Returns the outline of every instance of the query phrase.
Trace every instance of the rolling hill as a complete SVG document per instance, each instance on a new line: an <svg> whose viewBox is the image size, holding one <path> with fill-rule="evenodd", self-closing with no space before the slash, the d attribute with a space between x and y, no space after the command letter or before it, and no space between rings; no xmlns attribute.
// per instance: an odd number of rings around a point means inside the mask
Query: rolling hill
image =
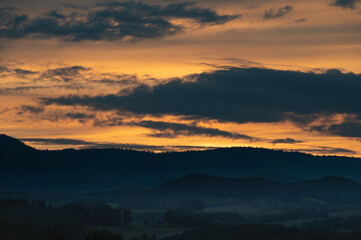
<svg viewBox="0 0 361 240"><path fill-rule="evenodd" d="M53 151L36 150L11 137L4 135L0 135L0 191L48 193L46 192L63 192L74 193L104 191L121 189L140 188L151 188L171 180L191 174L202 174L220 176L226 178L248 178L249 184L258 184L266 188L267 184L280 184L273 181L260 184L260 178L275 179L267 176L281 176L276 179L286 179L283 183L295 182L299 179L312 179L335 175L361 181L361 159L356 158L329 156L315 156L303 153L278 151L259 148L223 148L201 151L175 152L157 153L120 149L85 149L81 150L69 149ZM227 183L230 187L234 182L232 181Z"/></svg>

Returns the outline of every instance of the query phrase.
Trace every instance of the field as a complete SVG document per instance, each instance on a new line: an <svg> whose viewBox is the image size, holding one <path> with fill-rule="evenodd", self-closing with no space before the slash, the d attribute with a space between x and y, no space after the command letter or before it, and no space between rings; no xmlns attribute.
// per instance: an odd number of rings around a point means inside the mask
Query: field
<svg viewBox="0 0 361 240"><path fill-rule="evenodd" d="M132 238L136 236L140 236L144 233L145 233L149 236L155 235L157 239L161 239L169 236L182 233L191 229L187 228L167 227L156 227L134 226L127 226L129 227L121 226L99 226L95 227L91 227L90 229L98 229L108 231L110 232L124 235L126 240L132 239Z"/></svg>

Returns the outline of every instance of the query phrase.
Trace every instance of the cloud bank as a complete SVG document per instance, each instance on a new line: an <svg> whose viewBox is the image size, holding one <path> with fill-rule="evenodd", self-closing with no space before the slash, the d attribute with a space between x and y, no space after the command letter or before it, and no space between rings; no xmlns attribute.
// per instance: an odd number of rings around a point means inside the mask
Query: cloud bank
<svg viewBox="0 0 361 240"><path fill-rule="evenodd" d="M241 16L239 15L221 15L209 8L202 8L195 6L195 2L186 2L164 5L157 5L140 2L127 1L129 2L114 2L95 6L89 10L80 10L69 13L64 13L54 10L32 18L25 14L17 14L15 8L0 8L0 38L16 39L32 37L33 38L43 38L47 39L54 38L69 41L77 42L85 40L89 40L93 41L104 40L108 41L121 40L133 41L147 39L160 38L178 33L186 28L181 24L176 24L171 21L175 19L189 19L203 26L223 24Z"/></svg>
<svg viewBox="0 0 361 240"><path fill-rule="evenodd" d="M358 91L361 87L361 76L353 73L343 73L339 70L331 69L323 73L287 71L257 68L229 68L185 77L185 79L178 79L152 87L142 85L125 95L113 94L95 96L79 95L72 95L53 98L40 98L41 105L85 106L95 111L106 111L110 110L130 112L134 114L141 114L159 115L166 114L192 117L200 119L214 119L219 121L240 123L255 122L270 122L291 121L303 126L311 124L318 119L340 114L361 116L361 110L356 103L361 101L361 96ZM339 133L331 127L333 133Z"/></svg>
<svg viewBox="0 0 361 240"><path fill-rule="evenodd" d="M124 110L139 114L168 114L192 116L242 123L249 122L276 122L291 117L290 113L304 115L326 113L332 114L338 113L361 114L361 109L354 103L361 101L361 96L358 90L361 86L361 76L353 73L343 73L338 70L330 70L320 74L309 72L286 71L278 70L254 68L245 69L241 68L230 68L213 72L190 76L194 81L175 80L153 87L143 85L135 88L133 92L126 95L118 95L114 94L97 96L86 96L72 95L55 98L42 98L41 102L46 105L53 104L70 106L75 105L87 106L97 110Z"/></svg>

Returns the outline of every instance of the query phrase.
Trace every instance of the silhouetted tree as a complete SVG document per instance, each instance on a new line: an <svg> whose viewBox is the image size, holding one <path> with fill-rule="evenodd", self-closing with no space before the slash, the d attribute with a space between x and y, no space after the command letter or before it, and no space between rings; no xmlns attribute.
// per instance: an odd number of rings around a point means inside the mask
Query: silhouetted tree
<svg viewBox="0 0 361 240"><path fill-rule="evenodd" d="M132 219L131 216L131 210L129 209L124 208L123 211L123 224L126 226L130 226L131 224Z"/></svg>

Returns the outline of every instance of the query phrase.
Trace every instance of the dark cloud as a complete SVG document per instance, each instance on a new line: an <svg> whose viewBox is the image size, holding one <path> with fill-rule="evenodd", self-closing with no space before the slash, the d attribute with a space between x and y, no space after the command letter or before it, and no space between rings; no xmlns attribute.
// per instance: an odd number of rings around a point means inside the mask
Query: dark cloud
<svg viewBox="0 0 361 240"><path fill-rule="evenodd" d="M22 105L19 109L18 114L22 114L28 112L34 114L38 114L44 112L44 108L42 107L27 105Z"/></svg>
<svg viewBox="0 0 361 240"><path fill-rule="evenodd" d="M163 7L160 5L150 5L145 3L139 2L125 2L127 3L119 2L112 2L105 5L110 8L123 7L130 7L136 10L142 10L148 15L158 16L168 18L186 18L194 20L202 24L211 25L219 24L223 24L236 18L241 16L239 15L219 15L213 10L209 8L202 8L194 6L196 2L182 2L166 5Z"/></svg>
<svg viewBox="0 0 361 240"><path fill-rule="evenodd" d="M154 87L144 86L137 87L128 95L118 95L114 94L97 96L84 96L72 95L55 98L40 98L41 103L47 105L53 104L70 106L77 105L90 107L95 110L110 110L131 112L135 114L169 114L181 116L191 116L196 118L215 119L221 121L228 121L241 123L250 122L277 122L285 120L307 123L322 116L340 113L361 115L361 110L356 103L361 102L361 96L358 91L361 87L361 76L351 73L343 73L337 70L329 70L324 73L302 72L252 68L247 69L239 68L231 68L229 69L189 76L193 81L174 80Z"/></svg>
<svg viewBox="0 0 361 240"><path fill-rule="evenodd" d="M146 128L155 131L148 135L152 137L169 138L174 138L178 136L199 136L218 137L222 137L234 139L241 139L251 141L255 141L260 139L242 134L227 132L229 131L223 131L219 129L213 128L200 127L195 124L187 124L170 122L156 121L135 121L129 122L125 121L125 118L117 116L113 116L108 118L104 120L96 119L94 122L94 126L99 126L103 127L112 126L136 126Z"/></svg>
<svg viewBox="0 0 361 240"><path fill-rule="evenodd" d="M52 111L50 111L40 115L42 116L37 116L38 119L41 119L53 122L67 121L68 120L73 121L77 121L80 123L85 123L94 120L96 117L96 115L92 113L76 112L53 111Z"/></svg>
<svg viewBox="0 0 361 240"><path fill-rule="evenodd" d="M86 7L75 5L76 4L65 3L64 6L68 8L76 9L81 10L86 9Z"/></svg>
<svg viewBox="0 0 361 240"><path fill-rule="evenodd" d="M77 121L80 123L85 123L93 121L95 118L96 120L96 114L91 113L77 112L63 112L59 111L54 114L51 112L48 113L43 116L44 119L49 121L56 122L67 120L73 121Z"/></svg>
<svg viewBox="0 0 361 240"><path fill-rule="evenodd" d="M289 5L286 5L286 6L278 8L279 9L274 8L266 9L264 13L264 17L262 17L266 20L279 18L283 17L293 10L293 7Z"/></svg>
<svg viewBox="0 0 361 240"><path fill-rule="evenodd" d="M4 66L1 66L0 64L0 73L7 72L9 71L8 67Z"/></svg>
<svg viewBox="0 0 361 240"><path fill-rule="evenodd" d="M69 113L64 114L65 118L76 120L77 119L91 119L95 118L95 114L90 114L79 112L69 112Z"/></svg>
<svg viewBox="0 0 361 240"><path fill-rule="evenodd" d="M271 142L274 144L282 143L285 144L291 144L300 143L303 141L299 141L292 138L286 138L284 139L275 139Z"/></svg>
<svg viewBox="0 0 361 240"><path fill-rule="evenodd" d="M69 85L62 85L44 86L39 86L33 85L35 86L25 86L10 88L0 88L0 94L9 94L15 92L24 92L32 90L39 90L54 89L58 88L73 89L77 89L82 88L81 86Z"/></svg>
<svg viewBox="0 0 361 240"><path fill-rule="evenodd" d="M307 18L302 18L294 20L295 23L302 23L307 21Z"/></svg>
<svg viewBox="0 0 361 240"><path fill-rule="evenodd" d="M83 145L95 145L95 143L90 142L82 140L73 139L63 138L57 138L53 139L45 138L23 138L18 140L28 142L33 142L45 144L56 145L70 145L74 146Z"/></svg>
<svg viewBox="0 0 361 240"><path fill-rule="evenodd" d="M14 69L14 72L19 75L21 76L24 75L32 75L37 73L37 72L29 70L22 69L18 68Z"/></svg>
<svg viewBox="0 0 361 240"><path fill-rule="evenodd" d="M331 5L341 7L343 8L354 9L356 8L356 4L360 2L361 2L361 0L333 0L331 3Z"/></svg>
<svg viewBox="0 0 361 240"><path fill-rule="evenodd" d="M85 13L79 10L68 14L64 14L58 11L52 11L30 19L27 15L17 15L14 8L4 8L0 9L0 37L12 39L29 37L48 38L58 38L67 41L98 40L129 40L133 41L143 39L159 38L177 33L183 30L184 26L172 23L171 19L190 19L197 22L202 25L208 25L223 24L241 16L239 15L220 15L211 9L196 7L194 2L187 2L164 5L154 5L146 3L129 1L130 2L114 2L97 6Z"/></svg>
<svg viewBox="0 0 361 240"><path fill-rule="evenodd" d="M350 137L361 138L361 122L351 121L344 121L346 122L332 124L328 125L319 125L310 127L310 130L313 131L335 135L346 137Z"/></svg>
<svg viewBox="0 0 361 240"><path fill-rule="evenodd" d="M201 127L194 125L185 124L179 123L166 122L156 121L140 121L142 122L134 123L135 125L151 129L158 131L150 135L156 137L176 137L180 135L187 136L193 136L200 135L212 137L222 137L236 139L242 139L252 141L257 139L244 134L232 133L227 131L223 131L215 128L209 128Z"/></svg>
<svg viewBox="0 0 361 240"><path fill-rule="evenodd" d="M145 145L137 144L133 144L111 143L107 143L87 141L75 139L63 138L20 138L19 140L25 142L51 146L52 145L67 145L72 147L81 148L109 148L126 149L130 149L144 151L173 151L196 150L213 149L216 147L192 146L179 146L175 145L167 146Z"/></svg>
<svg viewBox="0 0 361 240"><path fill-rule="evenodd" d="M15 38L21 37L25 34L20 30L19 31L19 27L24 25L28 20L28 16L26 15L19 15L15 13L16 9L11 7L7 7L3 8L0 8L0 26L2 26L0 29L0 37Z"/></svg>
<svg viewBox="0 0 361 240"><path fill-rule="evenodd" d="M293 149L287 149L287 151L306 152L314 153L319 154L337 154L354 155L359 153L352 150L343 148L337 148L321 146L319 146L314 148L297 149L291 150Z"/></svg>
<svg viewBox="0 0 361 240"><path fill-rule="evenodd" d="M71 112L59 110L52 110L44 109L46 108L39 106L27 105L23 105L15 108L16 114L21 115L27 114L33 117L38 120L45 120L53 122L57 122L69 120L73 121L77 121L81 123L83 123L93 121L96 119L96 114L92 113L80 112L79 111Z"/></svg>
<svg viewBox="0 0 361 240"><path fill-rule="evenodd" d="M21 86L23 87L6 88L0 88L0 94L7 94L15 92L22 92L31 90L44 89L52 88L53 87L45 86Z"/></svg>
<svg viewBox="0 0 361 240"><path fill-rule="evenodd" d="M288 121L289 120L294 123L300 127L303 127L311 124L317 120L318 120L321 118L327 118L327 117L331 118L333 114L322 112L324 113L319 113L305 114L301 114L287 113L285 117Z"/></svg>
<svg viewBox="0 0 361 240"><path fill-rule="evenodd" d="M48 69L48 70L41 74L39 80L48 80L64 82L70 82L75 78L80 76L82 71L86 71L90 69L80 66L72 66L70 67L65 67L52 69Z"/></svg>
<svg viewBox="0 0 361 240"><path fill-rule="evenodd" d="M92 82L99 83L107 85L126 85L139 84L140 81L136 75L126 74L118 74L104 73L100 75L100 79L96 80L91 80Z"/></svg>
<svg viewBox="0 0 361 240"><path fill-rule="evenodd" d="M124 121L124 117L121 117L117 115L115 116L108 116L104 119L102 119L96 118L94 121L94 126L98 127L102 127L119 126L126 125L126 123Z"/></svg>
<svg viewBox="0 0 361 240"><path fill-rule="evenodd" d="M138 80L127 79L121 80L106 79L102 79L98 81L93 81L95 82L108 85L128 85L128 86L132 84L137 84L139 83Z"/></svg>
<svg viewBox="0 0 361 240"><path fill-rule="evenodd" d="M71 90L78 90L82 88L95 88L100 86L98 85L110 85L119 86L118 91L129 92L133 88L141 83L152 83L153 85L157 83L156 81L149 79L138 79L136 75L132 74L119 74L110 72L102 73L94 71L89 71L92 69L81 66L74 66L51 68L41 71L36 71L19 68L13 68L0 65L0 73L4 72L0 77L5 78L12 75L18 79L30 80L28 81L17 82L17 87L0 88L0 94L8 94L14 92L22 92L40 89L63 88ZM49 83L45 86L39 85L39 82L50 82L48 81L58 82L59 84L49 86Z"/></svg>

